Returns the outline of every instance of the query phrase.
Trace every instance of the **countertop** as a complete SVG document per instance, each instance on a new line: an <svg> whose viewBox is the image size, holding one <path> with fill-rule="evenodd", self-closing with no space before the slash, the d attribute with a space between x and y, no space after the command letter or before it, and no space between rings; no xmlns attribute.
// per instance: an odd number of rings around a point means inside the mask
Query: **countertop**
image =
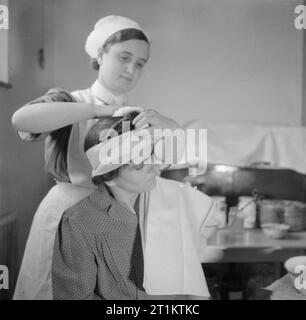
<svg viewBox="0 0 306 320"><path fill-rule="evenodd" d="M219 229L214 233L212 237L208 240L207 245L209 248L228 249L243 249L247 248L262 249L266 248L275 249L301 248L304 249L306 248L306 231L298 232L288 232L283 239L273 239L265 235L261 229L245 229L240 231L236 231L229 229Z"/></svg>
<svg viewBox="0 0 306 320"><path fill-rule="evenodd" d="M288 232L284 238L278 240L272 239L265 235L261 229L245 229L238 231L228 228L217 230L208 241L203 240L202 258L202 262L206 263L215 262L262 262L260 261L282 262L291 256L296 255L304 255L306 247L306 231L298 232Z"/></svg>

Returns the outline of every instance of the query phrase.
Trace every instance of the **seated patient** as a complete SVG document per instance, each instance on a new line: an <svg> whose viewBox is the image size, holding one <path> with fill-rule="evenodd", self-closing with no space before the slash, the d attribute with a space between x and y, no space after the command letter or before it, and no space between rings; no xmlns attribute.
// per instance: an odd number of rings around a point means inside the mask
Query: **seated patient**
<svg viewBox="0 0 306 320"><path fill-rule="evenodd" d="M156 187L160 167L154 164L136 163L130 161L114 169L102 170L103 174L93 175L92 182L99 187L96 191L64 212L56 234L52 264L52 286L54 299L131 299L135 300L144 299L182 299L181 292L173 292L169 294L160 294L149 295L144 288L144 262L143 245L145 241L143 227L146 203L143 199L143 195L147 194ZM139 112L132 112L120 117L107 117L100 120L90 129L85 141L85 151L89 154L88 150L106 141L108 135L103 134L111 129L122 135L123 122L129 121L131 132L135 129L131 123Z"/></svg>

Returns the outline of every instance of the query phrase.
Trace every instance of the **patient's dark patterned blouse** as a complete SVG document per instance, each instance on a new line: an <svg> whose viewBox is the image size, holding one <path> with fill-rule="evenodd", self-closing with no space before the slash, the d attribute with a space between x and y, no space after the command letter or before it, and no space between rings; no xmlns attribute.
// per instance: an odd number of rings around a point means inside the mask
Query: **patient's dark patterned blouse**
<svg viewBox="0 0 306 320"><path fill-rule="evenodd" d="M65 212L60 222L56 236L52 266L52 283L54 299L171 299L182 298L182 296L154 296L146 294L143 287L143 257L140 232L137 215L120 205L109 193L107 189L103 186Z"/></svg>

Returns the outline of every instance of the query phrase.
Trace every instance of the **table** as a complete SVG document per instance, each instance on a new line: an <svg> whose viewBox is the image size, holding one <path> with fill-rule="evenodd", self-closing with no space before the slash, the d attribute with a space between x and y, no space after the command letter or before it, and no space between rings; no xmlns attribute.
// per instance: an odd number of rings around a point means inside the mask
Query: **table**
<svg viewBox="0 0 306 320"><path fill-rule="evenodd" d="M203 263L254 262L280 262L282 263L290 257L298 255L305 255L306 243L306 231L300 232L290 232L282 239L277 240L272 239L265 235L261 229L240 230L238 231L225 228L216 231L211 238L206 241L204 239L201 259Z"/></svg>
<svg viewBox="0 0 306 320"><path fill-rule="evenodd" d="M209 240L203 239L201 254L202 252L201 260L206 268L212 263L212 268L216 269L216 263L218 266L217 274L226 272L226 269L222 271L226 267L225 263L272 263L273 277L265 279L266 284L262 283L255 291L256 300L271 299L271 292L262 288L283 276L283 263L290 257L298 255L305 255L306 241L306 231L300 232L290 232L282 239L277 240L272 239L265 235L261 229L239 230L234 230L230 228L224 228L216 231Z"/></svg>

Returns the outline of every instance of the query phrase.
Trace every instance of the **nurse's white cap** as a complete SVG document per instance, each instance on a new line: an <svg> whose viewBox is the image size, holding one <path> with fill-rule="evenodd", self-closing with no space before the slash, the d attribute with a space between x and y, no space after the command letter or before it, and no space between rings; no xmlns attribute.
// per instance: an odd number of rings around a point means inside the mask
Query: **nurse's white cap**
<svg viewBox="0 0 306 320"><path fill-rule="evenodd" d="M88 54L91 58L98 58L98 51L105 43L108 38L117 32L123 30L133 28L131 29L136 29L142 32L148 37L138 23L128 18L121 16L114 15L110 15L102 18L96 23L93 31L89 35L86 40L85 49Z"/></svg>

